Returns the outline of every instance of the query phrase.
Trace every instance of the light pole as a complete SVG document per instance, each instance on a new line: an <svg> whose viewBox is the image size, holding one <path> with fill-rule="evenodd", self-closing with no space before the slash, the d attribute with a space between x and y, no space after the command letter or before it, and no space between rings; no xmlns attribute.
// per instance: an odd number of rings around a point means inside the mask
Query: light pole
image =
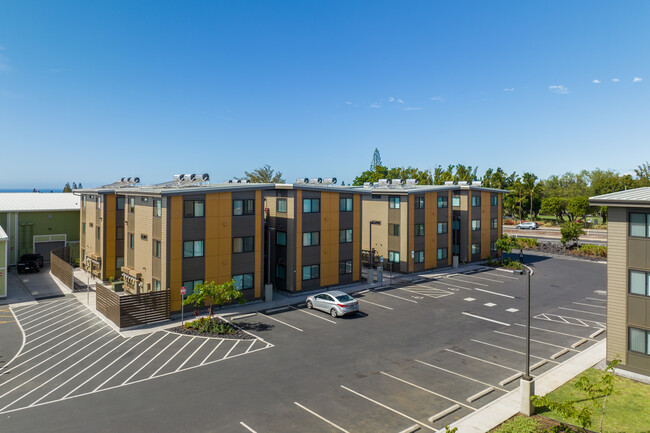
<svg viewBox="0 0 650 433"><path fill-rule="evenodd" d="M374 256L372 252L372 226L375 225L381 225L381 221L375 220L370 220L369 223L369 272L368 281L369 283L373 283L373 277L372 275L374 263Z"/></svg>
<svg viewBox="0 0 650 433"><path fill-rule="evenodd" d="M527 416L534 414L534 407L531 402L530 398L534 393L534 380L530 374L530 331L531 303L530 280L533 270L529 267L524 265L526 276L526 340L525 373L520 382L521 408L521 412Z"/></svg>

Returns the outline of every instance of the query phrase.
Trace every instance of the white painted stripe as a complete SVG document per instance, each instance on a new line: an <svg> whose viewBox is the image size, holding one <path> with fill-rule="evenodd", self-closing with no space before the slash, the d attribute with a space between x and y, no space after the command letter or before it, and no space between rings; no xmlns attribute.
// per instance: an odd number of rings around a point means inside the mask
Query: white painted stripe
<svg viewBox="0 0 650 433"><path fill-rule="evenodd" d="M593 339L604 332L605 332L605 329L600 329L589 335L589 338Z"/></svg>
<svg viewBox="0 0 650 433"><path fill-rule="evenodd" d="M436 414L435 414L428 418L428 421L432 423L452 413L461 408L461 406L457 404L456 404L452 406Z"/></svg>
<svg viewBox="0 0 650 433"><path fill-rule="evenodd" d="M467 316L483 320L495 323L506 326L511 326L510 324L503 322L498 321L496 320L483 317L469 313L465 312L462 312L462 314Z"/></svg>
<svg viewBox="0 0 650 433"><path fill-rule="evenodd" d="M99 390L103 386L127 368L134 362L155 346L158 342L162 340L167 334L162 333L161 337L135 357L131 361L125 365L115 373L95 388L95 391ZM149 334L145 339L150 337L155 334Z"/></svg>
<svg viewBox="0 0 650 433"><path fill-rule="evenodd" d="M91 312L86 315L70 321L60 326L50 330L49 332L42 334L37 337L32 339L28 339L25 344L27 345L39 340L44 337L70 325L76 322L81 319L87 319L79 324L67 330L70 331L77 328L90 321L95 317ZM49 340L47 340L48 342L60 336L58 334ZM34 349L33 348L25 352L26 353Z"/></svg>
<svg viewBox="0 0 650 433"><path fill-rule="evenodd" d="M468 376L463 375L444 368L427 363L416 359L415 361L422 364L433 368L438 369L451 374L482 384L488 386L493 386L492 384L486 383ZM507 392L505 389L499 388L497 388L501 391Z"/></svg>
<svg viewBox="0 0 650 433"><path fill-rule="evenodd" d="M222 339L212 350L199 365L203 365L210 357L220 346L225 340Z"/></svg>
<svg viewBox="0 0 650 433"><path fill-rule="evenodd" d="M256 316L257 313L249 313L247 314L239 315L230 317L229 319L232 320L237 320L254 316Z"/></svg>
<svg viewBox="0 0 650 433"><path fill-rule="evenodd" d="M69 382L71 379L66 380L66 381L50 391L31 404L30 407L38 404L42 400ZM82 361L90 356L107 345L119 338L119 336L117 335L87 355L78 362ZM77 362L64 370L60 374L61 374L70 369L77 367Z"/></svg>
<svg viewBox="0 0 650 433"><path fill-rule="evenodd" d="M597 301L606 302L607 300L603 298L599 298L585 297L585 299L590 300Z"/></svg>
<svg viewBox="0 0 650 433"><path fill-rule="evenodd" d="M519 372L499 382L499 385L502 386L506 386L506 385L523 376L523 372Z"/></svg>
<svg viewBox="0 0 650 433"><path fill-rule="evenodd" d="M108 326L102 322L96 322L96 323L87 327L57 343L49 348L47 349L50 350L58 346L82 333L87 331L91 328L97 325L101 325L100 327ZM55 336L37 345L20 354L22 356L42 346L47 344L52 341L60 337L60 335L55 335ZM93 320L92 317L67 331L71 331L84 325ZM42 354L42 352L36 354L28 359L28 361ZM27 362L27 360L20 364Z"/></svg>
<svg viewBox="0 0 650 433"><path fill-rule="evenodd" d="M304 309L301 309L291 306L292 310L293 309L317 318L328 322L330 323L337 324L337 322L326 318L321 316L322 315L315 314L309 311L305 311Z"/></svg>
<svg viewBox="0 0 650 433"><path fill-rule="evenodd" d="M558 348L564 348L564 346L554 344L534 339L530 339L531 342L533 342L550 346ZM526 339L526 337L514 335L515 334L510 334L508 333L495 330L494 332L500 334L514 338L521 339Z"/></svg>
<svg viewBox="0 0 650 433"><path fill-rule="evenodd" d="M488 290L477 288L475 288L475 290L487 293L512 299L515 299L515 297L510 295L503 294L496 292Z"/></svg>
<svg viewBox="0 0 650 433"><path fill-rule="evenodd" d="M525 353L520 351L493 344L481 341L480 340L470 339L470 341L496 348L518 354L525 355ZM546 359L546 358L535 356L531 354L530 357L533 358L542 359Z"/></svg>
<svg viewBox="0 0 650 433"><path fill-rule="evenodd" d="M366 289L362 290L356 293L359 294L364 294L370 291L369 289Z"/></svg>
<svg viewBox="0 0 650 433"><path fill-rule="evenodd" d="M595 305L586 303L576 302L572 302L573 304L586 306L590 306L590 307L606 309L608 307L600 305Z"/></svg>
<svg viewBox="0 0 650 433"><path fill-rule="evenodd" d="M473 285L477 285L486 287L490 286L488 284L480 283L473 281L469 281L461 279L454 277L453 279L454 281L458 281Z"/></svg>
<svg viewBox="0 0 650 433"><path fill-rule="evenodd" d="M334 427L340 431L345 433L349 433L348 431L329 420L320 415L297 402L294 402L294 404L311 414L330 425Z"/></svg>
<svg viewBox="0 0 650 433"><path fill-rule="evenodd" d="M235 343L226 354L223 359L224 359L228 358L230 354L238 344L241 340L237 340Z"/></svg>
<svg viewBox="0 0 650 433"><path fill-rule="evenodd" d="M21 346L16 354L4 365L0 367L0 371L7 368L22 352L24 348L26 337L23 329L18 320L18 319L11 306L9 306L9 308L15 318L17 324L21 332L22 336L22 341Z"/></svg>
<svg viewBox="0 0 650 433"><path fill-rule="evenodd" d="M584 337L580 336L574 334L570 334L562 332L551 330L544 328L532 326L529 328L533 329L543 331L560 335L568 336L578 338L582 338ZM526 327L526 325L517 323L513 324L521 327Z"/></svg>
<svg viewBox="0 0 650 433"><path fill-rule="evenodd" d="M474 278L476 278L493 282L504 284L504 281L498 280L482 277L477 276L473 274L464 274L464 276Z"/></svg>
<svg viewBox="0 0 650 433"><path fill-rule="evenodd" d="M421 291L415 290L408 288L396 287L396 289L419 295L419 296L428 297L435 299L446 296L453 295L453 292L448 291L443 289L433 288L427 288L423 287ZM435 295L431 294L430 290L434 290L439 294ZM422 292L428 290L430 292Z"/></svg>
<svg viewBox="0 0 650 433"><path fill-rule="evenodd" d="M42 306L46 308L33 307L35 308L30 308L28 313L23 314L22 311L18 313L18 317L21 321L31 317L40 316L43 312L47 311L51 311L53 309L58 309L56 310L62 309L76 302L76 299L68 299L70 300L61 301L61 303L51 303L55 305L45 304Z"/></svg>
<svg viewBox="0 0 650 433"><path fill-rule="evenodd" d="M504 278L517 280L520 278L514 277L503 275L502 276L501 274L497 276L500 278ZM500 269L496 269L494 270L499 272L506 273L511 273L510 271Z"/></svg>
<svg viewBox="0 0 650 433"><path fill-rule="evenodd" d="M495 390L495 387L491 386L467 398L466 400L469 404L492 392Z"/></svg>
<svg viewBox="0 0 650 433"><path fill-rule="evenodd" d="M46 325L44 321L44 326L38 326L41 324L34 325L30 327L25 329L28 339L33 336L38 334L40 331L48 329L49 330L53 326L60 323L65 322L63 326L58 327L55 329L60 329L66 325L66 324L71 323L71 318L76 316L69 317L71 316L65 316L54 322ZM85 318L93 314L88 312L77 317L77 319ZM34 328L38 328L32 332L26 332ZM37 339L32 340L32 341L36 340Z"/></svg>
<svg viewBox="0 0 650 433"><path fill-rule="evenodd" d="M173 359L183 350L184 350L186 346L190 344L195 338L196 337L191 337L181 348L164 363L152 374L148 378L152 378L161 370Z"/></svg>
<svg viewBox="0 0 650 433"><path fill-rule="evenodd" d="M211 339L207 338L199 345L199 347L194 350L191 355L187 357L185 361L176 369L177 372L181 370L184 365Z"/></svg>
<svg viewBox="0 0 650 433"><path fill-rule="evenodd" d="M414 300L409 299L395 295L390 293L386 293L382 291L376 291L372 293L375 293L384 295L389 296L403 300L408 302L415 303L417 304L418 302Z"/></svg>
<svg viewBox="0 0 650 433"><path fill-rule="evenodd" d="M574 309L563 307L558 307L558 309L566 310L571 311L583 313L588 314L596 315L606 317L606 314L590 312L588 311Z"/></svg>
<svg viewBox="0 0 650 433"><path fill-rule="evenodd" d="M532 371L538 368L539 368L544 365L547 364L548 361L546 360L542 360L537 363L531 366L530 367L530 371Z"/></svg>
<svg viewBox="0 0 650 433"><path fill-rule="evenodd" d="M418 385L392 375L381 370L380 373L386 376L406 384L421 390L431 394L447 400L472 410L477 410L470 406L466 405L449 397L435 392L426 388L422 387Z"/></svg>
<svg viewBox="0 0 650 433"><path fill-rule="evenodd" d="M359 301L360 301L373 305L386 309L391 310L393 310L393 308L379 304L371 302L372 301L368 301L364 299L355 298Z"/></svg>
<svg viewBox="0 0 650 433"><path fill-rule="evenodd" d="M397 414L430 430L438 432L437 430L431 427L424 423L417 420L394 409L390 407L368 397L358 392L344 386L339 385L344 389L377 405L393 412Z"/></svg>
<svg viewBox="0 0 650 433"><path fill-rule="evenodd" d="M253 433L257 433L257 432L243 422L240 422L240 424L250 432Z"/></svg>
<svg viewBox="0 0 650 433"><path fill-rule="evenodd" d="M420 425L416 424L414 424L414 425L403 430L398 433L413 433L419 430L420 430Z"/></svg>
<svg viewBox="0 0 650 433"><path fill-rule="evenodd" d="M260 313L257 314L260 314L262 316L275 321L283 324L300 332L303 332L303 330L297 327L287 323L280 320L264 314Z"/></svg>
<svg viewBox="0 0 650 433"><path fill-rule="evenodd" d="M582 338L582 339L576 342L571 345L571 348L575 348L574 349L583 344L587 342L589 340L585 338Z"/></svg>
<svg viewBox="0 0 650 433"><path fill-rule="evenodd" d="M254 345L257 340L253 339L250 346L248 347L244 353L249 353L250 350Z"/></svg>
<svg viewBox="0 0 650 433"><path fill-rule="evenodd" d="M569 352L569 350L568 349L564 349L560 351L552 355L551 354L551 359L555 360L556 359L565 354Z"/></svg>
<svg viewBox="0 0 650 433"><path fill-rule="evenodd" d="M492 365L505 369L512 371L518 372L518 370L496 363L483 359L466 354L452 350L447 348L446 351L462 356Z"/></svg>
<svg viewBox="0 0 650 433"><path fill-rule="evenodd" d="M451 284L446 282L438 281L440 280L436 280L434 281L430 281L430 283L444 285L442 286L448 287L452 287L470 291L473 289L462 286Z"/></svg>
<svg viewBox="0 0 650 433"><path fill-rule="evenodd" d="M73 315L70 313L74 313L79 311L85 309L85 307L81 305L72 306L71 309L66 308L62 308L55 311L49 314L43 315L44 316L39 315L34 319L26 321L22 321L25 331L32 329L38 325L47 323L61 316L68 315ZM36 322L36 325L30 326L25 326L32 324ZM49 319L44 320L47 316Z"/></svg>
<svg viewBox="0 0 650 433"><path fill-rule="evenodd" d="M142 370L153 361L160 356L160 355L180 338L181 338L181 334L179 334L173 341L168 344L165 348L161 350L153 357L146 363L143 365L135 372L128 378L122 383L122 385L126 384L128 382L134 377Z"/></svg>

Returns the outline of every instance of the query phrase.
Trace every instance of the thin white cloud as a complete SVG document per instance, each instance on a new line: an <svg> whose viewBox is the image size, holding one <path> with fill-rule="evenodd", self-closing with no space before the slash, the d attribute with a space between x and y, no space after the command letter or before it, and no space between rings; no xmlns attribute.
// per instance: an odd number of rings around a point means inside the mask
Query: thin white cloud
<svg viewBox="0 0 650 433"><path fill-rule="evenodd" d="M600 80L596 79L595 79L591 82L595 84L600 84L601 82Z"/></svg>
<svg viewBox="0 0 650 433"><path fill-rule="evenodd" d="M443 97L439 96L433 96L429 98L434 101L438 101L440 102L444 101Z"/></svg>
<svg viewBox="0 0 650 433"><path fill-rule="evenodd" d="M372 103L369 107L369 108L373 108L376 109L381 108L381 105L378 103Z"/></svg>
<svg viewBox="0 0 650 433"><path fill-rule="evenodd" d="M561 94L566 94L570 93L567 87L566 87L562 85L552 85L548 87L548 90L554 93Z"/></svg>
<svg viewBox="0 0 650 433"><path fill-rule="evenodd" d="M395 100L395 98L393 97L389 97L388 100L388 102L394 102Z"/></svg>
<svg viewBox="0 0 650 433"><path fill-rule="evenodd" d="M642 78L638 77L634 77L633 80L634 83L642 82L643 80Z"/></svg>
<svg viewBox="0 0 650 433"><path fill-rule="evenodd" d="M397 102L403 104L404 102L405 101L401 99L397 99Z"/></svg>
<svg viewBox="0 0 650 433"><path fill-rule="evenodd" d="M504 91L509 92L513 92L516 90L513 88L505 88Z"/></svg>
<svg viewBox="0 0 650 433"><path fill-rule="evenodd" d="M418 111L423 109L423 107L402 107L404 108L399 108L400 110L405 111Z"/></svg>
<svg viewBox="0 0 650 433"><path fill-rule="evenodd" d="M613 77L612 82L618 82L621 80L618 78L614 78Z"/></svg>
<svg viewBox="0 0 650 433"><path fill-rule="evenodd" d="M2 51L6 49L3 45L0 44L0 51Z"/></svg>
<svg viewBox="0 0 650 433"><path fill-rule="evenodd" d="M348 101L343 102L348 105L352 105L352 102Z"/></svg>

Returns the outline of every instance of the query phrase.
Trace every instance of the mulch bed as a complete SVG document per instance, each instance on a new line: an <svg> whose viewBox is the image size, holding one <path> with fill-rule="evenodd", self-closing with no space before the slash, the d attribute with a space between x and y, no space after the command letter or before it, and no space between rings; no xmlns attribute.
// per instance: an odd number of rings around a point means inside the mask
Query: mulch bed
<svg viewBox="0 0 650 433"><path fill-rule="evenodd" d="M569 256L576 257L587 260L595 261L599 261L606 260L606 258L595 256L583 254L577 247L573 246L564 247L560 244L552 242L540 242L537 248L531 248L526 250L539 251L545 253L557 255Z"/></svg>
<svg viewBox="0 0 650 433"><path fill-rule="evenodd" d="M255 337L245 332L238 327L231 324L231 325L235 331L234 333L222 334L214 334L202 332L191 328L186 328L183 326L178 326L168 329L168 331L186 335L207 337L214 338L238 339L243 340L250 340L255 339ZM214 320L220 320L222 319L216 318Z"/></svg>
<svg viewBox="0 0 650 433"><path fill-rule="evenodd" d="M550 432L552 427L560 426L562 423L553 419L540 415L534 415L530 418L536 419L539 423L539 432ZM559 430L559 432L570 433L597 433L593 431L588 429L584 430L578 427L565 423L563 424L568 427L568 430ZM490 431L489 433L495 432L508 421L520 415L515 415Z"/></svg>

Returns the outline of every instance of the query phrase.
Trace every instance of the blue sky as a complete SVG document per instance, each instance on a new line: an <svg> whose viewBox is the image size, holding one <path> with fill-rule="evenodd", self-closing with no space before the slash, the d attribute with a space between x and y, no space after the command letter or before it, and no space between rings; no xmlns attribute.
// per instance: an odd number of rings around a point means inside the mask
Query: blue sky
<svg viewBox="0 0 650 433"><path fill-rule="evenodd" d="M217 183L268 163L291 182L297 177L335 176L347 183L368 167L374 148L379 148L385 165L427 168L461 162L484 169L500 166L509 172L532 171L542 177L580 169L609 168L625 173L649 159L650 115L649 2L541 1L283 1L4 1L0 6L0 188L57 187L70 180L94 187L124 176L139 176L146 184L167 181L175 173L208 172Z"/></svg>

